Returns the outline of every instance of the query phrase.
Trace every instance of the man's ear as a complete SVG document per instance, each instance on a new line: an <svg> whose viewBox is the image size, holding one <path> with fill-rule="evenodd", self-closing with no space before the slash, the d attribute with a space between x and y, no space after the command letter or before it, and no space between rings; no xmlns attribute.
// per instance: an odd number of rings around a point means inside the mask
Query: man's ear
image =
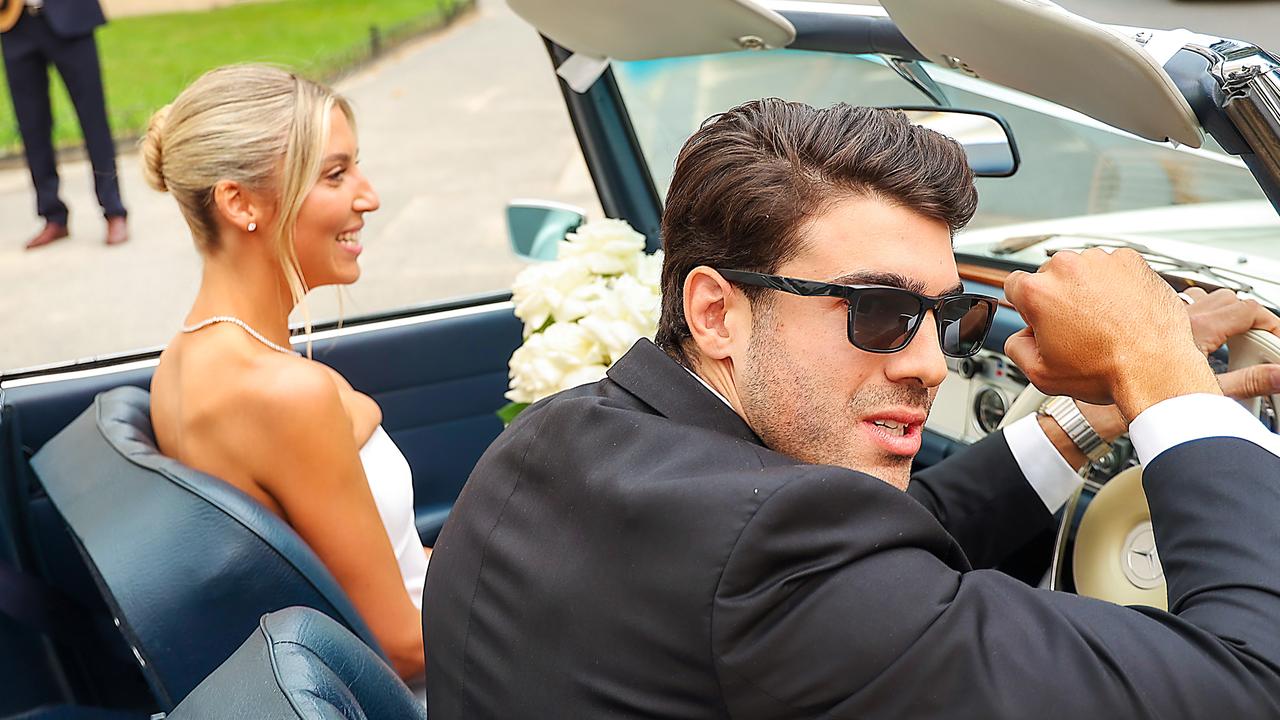
<svg viewBox="0 0 1280 720"><path fill-rule="evenodd" d="M239 183L228 180L222 180L215 184L212 194L216 211L221 224L230 226L242 232L252 232L250 228L251 224L255 231L263 226L266 213L257 198Z"/></svg>
<svg viewBox="0 0 1280 720"><path fill-rule="evenodd" d="M700 266L691 271L686 277L683 294L684 316L693 341L704 357L717 360L732 356L745 349L750 337L751 319L750 304L746 297L712 268Z"/></svg>

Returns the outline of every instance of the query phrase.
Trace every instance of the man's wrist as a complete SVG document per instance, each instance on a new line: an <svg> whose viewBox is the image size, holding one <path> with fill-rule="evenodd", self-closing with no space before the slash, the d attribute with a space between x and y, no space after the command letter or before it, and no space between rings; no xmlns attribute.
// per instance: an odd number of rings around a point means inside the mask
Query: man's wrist
<svg viewBox="0 0 1280 720"><path fill-rule="evenodd" d="M1048 415L1037 415L1037 421L1047 437L1068 464L1077 471L1087 465L1088 459L1056 421Z"/></svg>
<svg viewBox="0 0 1280 720"><path fill-rule="evenodd" d="M1090 425L1105 442L1111 443L1126 432L1128 427L1125 419L1115 405L1096 405L1077 400L1074 403Z"/></svg>
<svg viewBox="0 0 1280 720"><path fill-rule="evenodd" d="M1214 374L1205 359L1196 352L1193 357L1167 364L1159 368L1143 368L1144 374L1121 379L1114 388L1113 397L1116 406L1127 424L1147 409L1165 400L1184 395L1201 394L1222 395L1221 389Z"/></svg>

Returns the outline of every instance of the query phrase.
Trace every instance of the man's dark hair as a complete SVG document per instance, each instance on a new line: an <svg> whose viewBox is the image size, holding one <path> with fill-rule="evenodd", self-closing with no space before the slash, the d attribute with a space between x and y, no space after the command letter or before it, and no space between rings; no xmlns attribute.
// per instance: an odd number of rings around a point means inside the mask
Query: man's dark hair
<svg viewBox="0 0 1280 720"><path fill-rule="evenodd" d="M878 197L947 223L953 233L967 224L976 209L977 195L964 151L955 140L911 123L904 112L839 104L823 109L774 98L750 101L705 121L680 150L661 220L665 256L661 274L662 308L655 342L680 363L689 365L685 343L691 336L683 313L683 284L689 272L700 265L770 273L797 253L803 222L824 212L831 203L852 196ZM767 290L743 286L742 290L754 305Z"/></svg>

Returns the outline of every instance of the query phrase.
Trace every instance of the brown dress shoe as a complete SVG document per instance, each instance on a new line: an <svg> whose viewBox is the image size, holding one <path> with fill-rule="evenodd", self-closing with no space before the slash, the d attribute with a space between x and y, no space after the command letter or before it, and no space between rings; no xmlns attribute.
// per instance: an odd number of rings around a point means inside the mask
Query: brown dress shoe
<svg viewBox="0 0 1280 720"><path fill-rule="evenodd" d="M36 236L26 243L25 248L28 250L47 245L55 241L69 236L69 232L68 228L65 224L53 222L47 222L44 228Z"/></svg>
<svg viewBox="0 0 1280 720"><path fill-rule="evenodd" d="M105 244L109 246L122 244L128 240L128 234L126 218L122 216L107 217L107 229L106 233Z"/></svg>

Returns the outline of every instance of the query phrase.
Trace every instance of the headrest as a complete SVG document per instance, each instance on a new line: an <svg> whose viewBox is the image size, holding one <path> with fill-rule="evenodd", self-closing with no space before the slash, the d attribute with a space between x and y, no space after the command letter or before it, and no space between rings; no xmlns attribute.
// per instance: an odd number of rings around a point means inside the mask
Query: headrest
<svg viewBox="0 0 1280 720"><path fill-rule="evenodd" d="M200 720L204 718L251 717L267 720L311 719L316 718L352 720L395 718L426 720L426 710L385 662L356 637L330 618L309 608L293 607L263 616L258 628L223 665L202 682L169 716L170 720Z"/></svg>
<svg viewBox="0 0 1280 720"><path fill-rule="evenodd" d="M100 394L91 406L43 447L32 460L32 468L75 539L110 608L114 612L163 708L167 710L232 653L238 640L254 629L263 614L291 605L311 606L339 620L374 649L377 642L334 578L294 530L246 494L223 481L190 468L157 452L149 416L149 394L129 385Z"/></svg>

